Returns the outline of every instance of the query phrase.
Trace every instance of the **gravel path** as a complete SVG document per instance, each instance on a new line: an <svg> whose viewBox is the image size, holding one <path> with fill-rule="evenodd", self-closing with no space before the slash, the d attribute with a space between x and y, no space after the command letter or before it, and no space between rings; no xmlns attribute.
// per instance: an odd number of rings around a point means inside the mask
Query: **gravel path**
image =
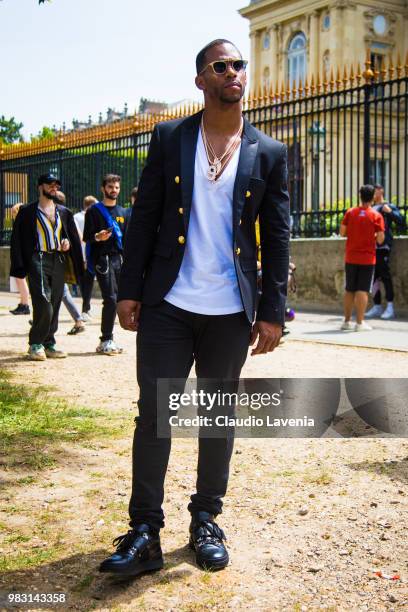
<svg viewBox="0 0 408 612"><path fill-rule="evenodd" d="M126 416L123 437L107 442L59 446L57 466L31 475L33 483L22 486L16 483L28 474L23 470L3 470L5 490L0 512L1 535L0 554L11 555L26 551L39 551L38 564L1 576L0 588L67 593L66 609L191 611L206 610L306 611L311 610L401 610L407 607L408 551L407 524L408 440L396 439L236 440L229 491L219 523L227 534L232 563L225 571L211 575L196 568L186 544L189 517L185 507L195 482L196 442L188 440L175 439L166 484L166 526L161 537L166 560L166 570L124 583L96 573L97 564L111 549L111 539L126 530L126 511L130 474L130 451L136 395L134 335L117 329L117 339L127 352L112 359L94 354L99 330L98 315L80 336L66 336L71 324L64 310L57 341L71 354L67 360L32 363L21 358L26 348L27 317L8 316L8 307L15 300L3 294L0 298L1 367L14 371L17 381L31 385L52 384L56 395L87 406L106 408ZM242 374L247 377L401 377L406 370L407 353L288 340L272 354L248 359ZM41 553L54 548L59 552L52 561L42 560ZM12 533L22 536L13 542ZM383 576L400 576L393 581Z"/></svg>

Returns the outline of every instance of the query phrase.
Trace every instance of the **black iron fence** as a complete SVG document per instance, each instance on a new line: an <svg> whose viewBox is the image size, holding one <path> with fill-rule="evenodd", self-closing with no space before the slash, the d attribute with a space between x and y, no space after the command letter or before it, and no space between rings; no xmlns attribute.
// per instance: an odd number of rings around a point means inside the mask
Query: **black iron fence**
<svg viewBox="0 0 408 612"><path fill-rule="evenodd" d="M292 235L296 237L328 237L337 234L345 209L357 204L359 187L364 183L380 183L384 186L386 200L398 205L408 222L408 192L407 187L408 165L408 65L391 64L380 72L373 73L368 60L364 73L358 68L321 81L313 79L292 89L284 88L250 97L245 103L244 112L249 121L262 131L286 143L288 147L289 185L291 197ZM0 152L0 244L8 244L11 230L11 208L15 203L33 201L37 195L36 181L39 174L52 171L61 179L69 208L79 210L85 195L99 195L101 178L104 173L113 172L122 175L121 204L128 203L131 190L138 182L146 157L152 129L156 122L190 114L199 108L190 106L172 114L168 112L153 116L137 116L113 125L76 132L64 133L49 141L5 147ZM406 233L406 227L399 227L396 233Z"/></svg>

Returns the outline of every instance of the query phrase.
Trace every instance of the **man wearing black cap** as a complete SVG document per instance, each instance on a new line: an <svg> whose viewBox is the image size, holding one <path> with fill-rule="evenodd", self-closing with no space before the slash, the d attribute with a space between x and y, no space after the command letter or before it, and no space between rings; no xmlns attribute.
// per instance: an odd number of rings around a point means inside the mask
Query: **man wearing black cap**
<svg viewBox="0 0 408 612"><path fill-rule="evenodd" d="M63 292L66 271L71 270L79 283L83 270L83 264L80 240L71 211L59 204L56 195L61 186L59 179L48 172L40 176L38 180L39 200L22 207L13 227L11 242L11 275L17 278L27 277L33 306L33 323L30 330L28 358L37 361L43 361L48 358L57 358L66 357L65 352L56 349L55 336L58 325L58 315Z"/></svg>

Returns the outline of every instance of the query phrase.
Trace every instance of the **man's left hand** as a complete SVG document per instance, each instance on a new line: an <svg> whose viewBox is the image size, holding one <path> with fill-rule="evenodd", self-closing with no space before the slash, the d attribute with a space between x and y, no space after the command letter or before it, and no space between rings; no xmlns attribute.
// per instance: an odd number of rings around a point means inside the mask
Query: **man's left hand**
<svg viewBox="0 0 408 612"><path fill-rule="evenodd" d="M384 204L382 208L382 212L387 213L391 213L392 211L392 209L386 204Z"/></svg>
<svg viewBox="0 0 408 612"><path fill-rule="evenodd" d="M257 321L253 327L251 335L250 345L253 345L258 338L257 346L251 351L251 355L265 354L274 350L279 344L282 334L282 326L277 323L272 323L264 321Z"/></svg>
<svg viewBox="0 0 408 612"><path fill-rule="evenodd" d="M68 240L67 239L63 239L61 242L61 250L64 252L68 251L70 248L70 244Z"/></svg>

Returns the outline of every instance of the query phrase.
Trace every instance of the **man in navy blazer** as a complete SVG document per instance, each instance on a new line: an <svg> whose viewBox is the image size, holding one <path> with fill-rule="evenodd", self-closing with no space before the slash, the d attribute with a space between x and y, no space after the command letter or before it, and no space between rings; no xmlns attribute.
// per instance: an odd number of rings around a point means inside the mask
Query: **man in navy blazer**
<svg viewBox="0 0 408 612"><path fill-rule="evenodd" d="M128 230L118 296L118 315L123 328L137 332L137 376L140 389L139 407L133 447L133 484L129 508L131 530L117 539L118 550L101 564L100 570L125 575L133 575L163 566L159 529L165 525L162 507L165 477L170 450L170 437L160 439L157 434L157 379L186 379L194 362L198 379L209 379L212 387L225 386L225 381L238 381L250 344L256 344L251 355L264 354L278 346L284 324L289 258L289 199L287 187L287 147L254 128L242 115L242 103L246 82L246 65L235 45L223 39L209 43L196 57L196 85L204 94L205 110L188 118L157 124L153 132L147 162L142 175ZM226 492L233 444L233 431L222 437L200 436L196 492L192 495L188 508L191 514L190 546L195 552L198 565L213 570L225 568L229 560L223 532L214 520L222 510L222 499ZM255 222L259 215L262 253L262 295L257 305L257 268Z"/></svg>

